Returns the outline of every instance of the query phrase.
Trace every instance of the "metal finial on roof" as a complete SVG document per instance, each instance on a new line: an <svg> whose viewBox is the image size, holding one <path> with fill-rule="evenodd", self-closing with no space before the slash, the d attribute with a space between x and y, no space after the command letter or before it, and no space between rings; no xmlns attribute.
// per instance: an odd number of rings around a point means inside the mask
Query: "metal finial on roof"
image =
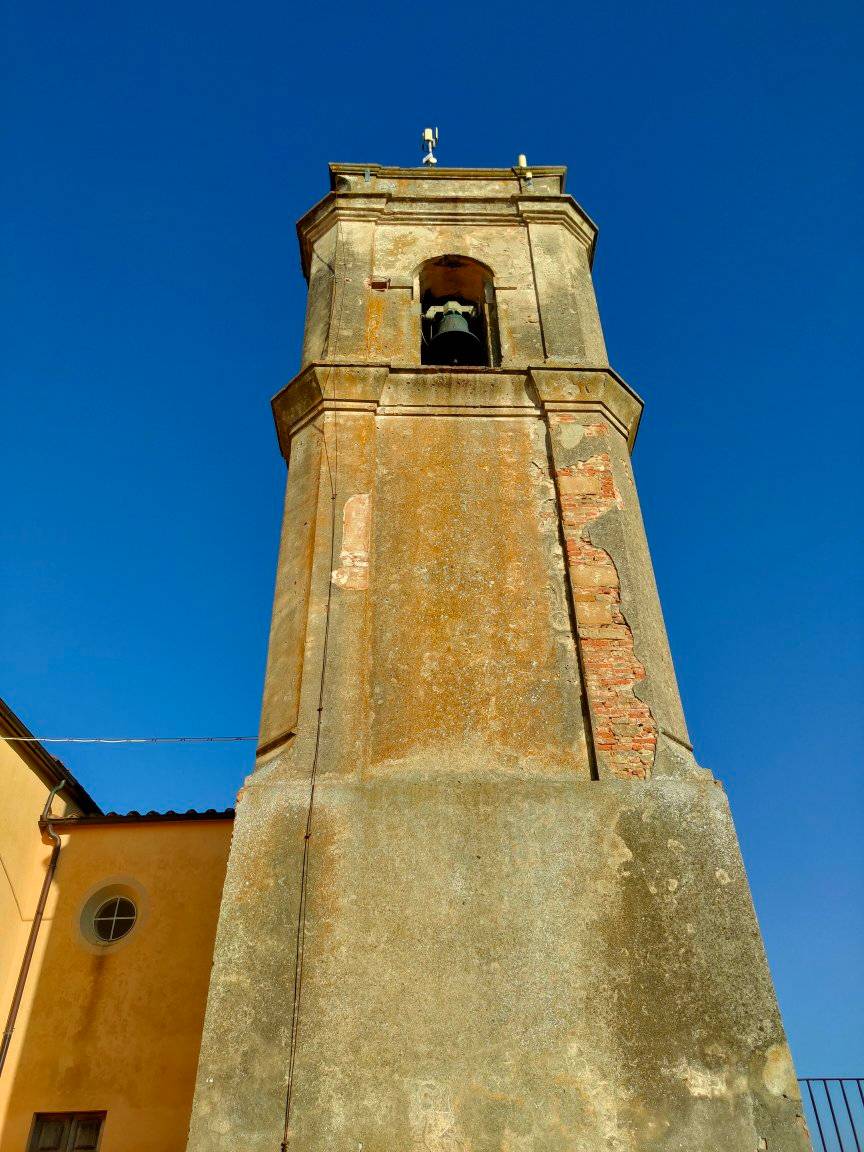
<svg viewBox="0 0 864 1152"><path fill-rule="evenodd" d="M527 189L533 189L533 174L528 168L526 155L520 153L517 158L516 170L519 175L524 179Z"/></svg>
<svg viewBox="0 0 864 1152"><path fill-rule="evenodd" d="M433 165L437 164L437 159L433 153L434 148L438 146L439 134L438 128L430 128L426 127L423 131L421 138L421 149L425 151L422 163L425 165Z"/></svg>

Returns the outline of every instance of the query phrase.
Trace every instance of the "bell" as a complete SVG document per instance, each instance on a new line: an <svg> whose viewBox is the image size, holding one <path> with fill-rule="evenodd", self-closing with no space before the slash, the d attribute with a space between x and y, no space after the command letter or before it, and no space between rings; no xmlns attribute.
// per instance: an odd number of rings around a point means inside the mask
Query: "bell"
<svg viewBox="0 0 864 1152"><path fill-rule="evenodd" d="M429 346L431 363L454 365L478 365L484 362L483 349L480 340L470 329L466 316L456 310L442 312L435 322L433 334Z"/></svg>

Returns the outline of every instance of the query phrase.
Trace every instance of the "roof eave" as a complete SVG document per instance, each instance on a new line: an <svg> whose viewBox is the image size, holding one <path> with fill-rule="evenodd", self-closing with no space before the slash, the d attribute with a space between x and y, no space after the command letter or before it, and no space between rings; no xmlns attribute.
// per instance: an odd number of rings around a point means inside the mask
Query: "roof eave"
<svg viewBox="0 0 864 1152"><path fill-rule="evenodd" d="M47 787L54 788L62 784L60 794L87 815L102 815L101 808L63 762L49 753L45 747L35 739L30 731L8 704L0 698L0 737L15 737L11 744L20 756Z"/></svg>

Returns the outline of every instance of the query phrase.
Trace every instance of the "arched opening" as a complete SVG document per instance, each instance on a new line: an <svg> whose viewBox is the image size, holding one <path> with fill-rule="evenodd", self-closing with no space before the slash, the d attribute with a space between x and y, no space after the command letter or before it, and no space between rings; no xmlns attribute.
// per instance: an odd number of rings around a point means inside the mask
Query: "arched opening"
<svg viewBox="0 0 864 1152"><path fill-rule="evenodd" d="M483 265L466 257L452 255L438 257L426 262L419 271L419 293L421 317L421 363L454 366L496 366L500 361L492 272Z"/></svg>

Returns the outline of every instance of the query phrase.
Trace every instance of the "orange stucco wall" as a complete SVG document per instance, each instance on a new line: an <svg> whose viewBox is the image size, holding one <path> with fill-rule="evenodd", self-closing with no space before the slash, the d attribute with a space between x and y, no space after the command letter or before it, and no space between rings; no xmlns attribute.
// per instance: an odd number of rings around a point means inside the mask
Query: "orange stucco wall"
<svg viewBox="0 0 864 1152"><path fill-rule="evenodd" d="M100 1152L181 1152L185 1147L217 921L231 832L231 820L186 820L173 822L84 825L62 831L63 847L0 1092L0 1152L24 1152L35 1112L107 1110ZM117 884L134 893L140 916L130 936L106 948L90 942L82 928L82 910L100 888ZM25 916L32 915L44 871L40 855L21 884ZM27 835L43 853L36 823L43 799L29 815Z"/></svg>
<svg viewBox="0 0 864 1152"><path fill-rule="evenodd" d="M5 1023L50 854L50 845L43 844L37 823L50 790L25 760L19 747L0 739L0 840L0 1028ZM0 1117L8 1094L9 1075L5 1073L0 1080ZM52 808L56 814L74 814L77 810L57 798Z"/></svg>

